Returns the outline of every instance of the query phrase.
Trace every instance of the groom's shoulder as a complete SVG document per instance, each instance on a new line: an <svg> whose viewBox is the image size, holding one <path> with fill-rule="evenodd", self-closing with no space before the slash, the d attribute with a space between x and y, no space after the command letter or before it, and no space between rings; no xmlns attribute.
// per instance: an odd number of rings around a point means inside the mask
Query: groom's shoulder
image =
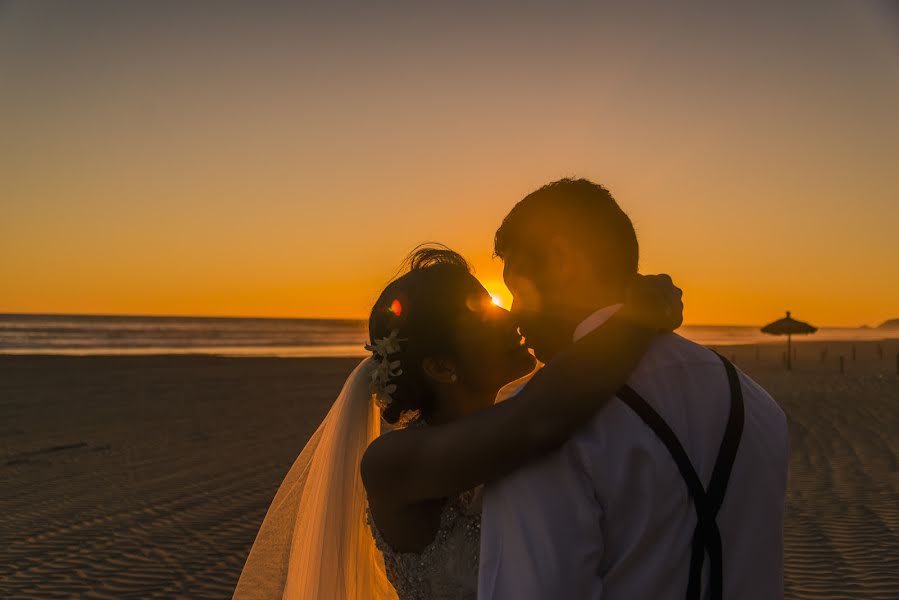
<svg viewBox="0 0 899 600"><path fill-rule="evenodd" d="M660 383L669 386L678 387L682 384L698 385L702 387L709 383L716 382L721 389L727 389L725 372L721 356L712 350L674 333L665 333L657 337L628 381L639 391L642 384ZM741 381L748 387L746 395L770 397L764 389L744 372L735 365Z"/></svg>
<svg viewBox="0 0 899 600"><path fill-rule="evenodd" d="M671 402L680 403L686 401L692 404L698 403L706 407L711 403L720 404L722 400L729 397L726 374L721 357L710 349L676 334L661 334L653 343L628 381L638 392L644 391L648 393L648 401L657 408ZM771 413L774 419L785 421L783 410L765 389L735 365L743 390L744 401L748 410L754 412Z"/></svg>
<svg viewBox="0 0 899 600"><path fill-rule="evenodd" d="M712 351L706 347L685 338L675 333L665 333L658 336L646 353L634 373L633 378L638 379L648 377L655 377L675 374L679 371L690 371L698 369L717 368L721 366L720 358Z"/></svg>
<svg viewBox="0 0 899 600"><path fill-rule="evenodd" d="M713 431L716 442L710 448L720 442L719 434L727 419L730 395L725 368L719 355L710 349L673 333L658 336L628 380L628 385L641 395L685 441L692 437L703 437L704 432ZM601 411L575 439L589 443L602 442L605 451L618 446L626 447L646 441L643 420L623 402L612 402ZM786 437L786 417L774 399L758 384L737 367L737 372L741 382L746 412L753 414L752 421L767 431L775 431L779 437Z"/></svg>

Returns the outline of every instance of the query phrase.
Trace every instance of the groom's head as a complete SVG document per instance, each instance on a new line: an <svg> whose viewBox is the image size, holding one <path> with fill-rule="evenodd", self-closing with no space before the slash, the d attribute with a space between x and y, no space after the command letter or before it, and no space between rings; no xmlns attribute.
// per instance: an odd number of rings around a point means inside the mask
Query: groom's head
<svg viewBox="0 0 899 600"><path fill-rule="evenodd" d="M638 245L633 225L606 188L585 179L563 179L543 186L520 201L506 217L495 235L495 254L504 261L504 280L513 295L512 311L517 317L528 344L542 361L547 361L570 341L576 325L597 309L623 300L628 284L637 271Z"/></svg>

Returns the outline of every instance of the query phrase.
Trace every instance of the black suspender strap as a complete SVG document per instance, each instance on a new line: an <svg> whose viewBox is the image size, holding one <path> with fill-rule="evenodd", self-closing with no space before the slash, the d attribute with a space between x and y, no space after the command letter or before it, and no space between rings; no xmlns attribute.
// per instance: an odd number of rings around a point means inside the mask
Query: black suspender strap
<svg viewBox="0 0 899 600"><path fill-rule="evenodd" d="M725 367L730 389L730 412L724 435L708 488L704 487L690 460L675 434L661 416L636 392L626 385L618 393L618 397L635 412L665 445L675 462L686 484L697 515L697 525L692 539L690 567L686 600L696 600L700 598L702 571L705 554L709 553L710 565L710 600L723 600L723 554L721 537L716 518L722 504L742 434L744 422L744 410L742 390L736 370L728 360L719 355Z"/></svg>

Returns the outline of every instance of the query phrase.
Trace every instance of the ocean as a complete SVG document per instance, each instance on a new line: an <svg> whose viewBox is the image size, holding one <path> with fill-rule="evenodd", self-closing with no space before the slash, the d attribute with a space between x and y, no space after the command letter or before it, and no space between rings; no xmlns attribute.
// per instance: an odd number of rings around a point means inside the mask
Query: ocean
<svg viewBox="0 0 899 600"><path fill-rule="evenodd" d="M364 356L366 352L363 347L367 340L366 322L359 320L252 318L114 316L88 315L0 314L0 354L209 354L235 356L336 357ZM758 327L688 325L679 329L678 333L701 344L715 346L742 344L775 343L784 339L761 334ZM884 330L857 328L822 328L813 336L795 336L794 341L876 340L888 337Z"/></svg>

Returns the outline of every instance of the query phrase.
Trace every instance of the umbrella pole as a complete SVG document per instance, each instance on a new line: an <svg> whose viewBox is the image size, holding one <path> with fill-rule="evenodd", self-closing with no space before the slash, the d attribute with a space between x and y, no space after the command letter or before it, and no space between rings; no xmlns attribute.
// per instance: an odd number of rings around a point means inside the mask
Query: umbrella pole
<svg viewBox="0 0 899 600"><path fill-rule="evenodd" d="M787 363L787 369L791 371L792 369L792 359L791 340L791 336L792 335L788 334L788 340Z"/></svg>

